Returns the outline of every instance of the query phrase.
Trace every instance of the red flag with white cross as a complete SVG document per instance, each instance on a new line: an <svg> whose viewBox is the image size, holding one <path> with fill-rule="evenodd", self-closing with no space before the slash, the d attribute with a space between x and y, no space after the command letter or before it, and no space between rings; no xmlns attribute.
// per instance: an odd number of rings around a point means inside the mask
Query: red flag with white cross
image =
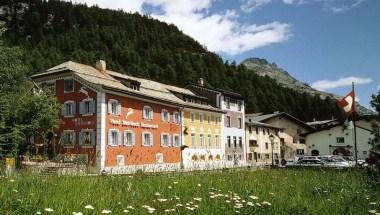
<svg viewBox="0 0 380 215"><path fill-rule="evenodd" d="M338 106L344 111L348 118L355 110L355 98L354 93L352 90L350 93L345 96L345 97L338 101Z"/></svg>

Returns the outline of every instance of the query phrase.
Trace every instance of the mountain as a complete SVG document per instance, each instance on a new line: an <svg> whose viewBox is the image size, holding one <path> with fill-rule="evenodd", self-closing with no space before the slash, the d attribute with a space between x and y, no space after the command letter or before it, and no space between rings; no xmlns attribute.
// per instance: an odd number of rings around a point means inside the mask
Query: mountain
<svg viewBox="0 0 380 215"><path fill-rule="evenodd" d="M11 47L17 46L23 49L25 53L23 60L29 71L28 76L69 60L91 65L98 59L104 59L107 63L107 67L115 71L182 87L190 83L195 83L200 77L204 78L206 87L221 88L239 93L245 98L247 113L253 112L272 113L276 111L283 111L291 114L305 121L330 119L333 115L339 118L341 113L333 100L325 99L282 86L271 78L261 76L249 70L243 65L238 65L234 62L224 62L222 58L216 54L209 51L203 46L193 39L179 30L176 26L161 22L146 15L134 14L88 6L80 4L55 0L44 1L40 0L19 0L15 1L0 1L0 21L5 22L6 30L2 38Z"/></svg>
<svg viewBox="0 0 380 215"><path fill-rule="evenodd" d="M313 88L306 83L300 81L291 76L288 72L283 69L278 67L275 63L269 63L266 59L256 58L249 58L240 63L248 69L254 72L258 75L264 77L266 76L271 78L279 84L284 87L292 89L298 92L305 93L313 96L317 96L324 100L328 97L334 100L338 100L343 97L341 96L330 93L317 90ZM357 112L361 115L373 114L373 112L357 103Z"/></svg>

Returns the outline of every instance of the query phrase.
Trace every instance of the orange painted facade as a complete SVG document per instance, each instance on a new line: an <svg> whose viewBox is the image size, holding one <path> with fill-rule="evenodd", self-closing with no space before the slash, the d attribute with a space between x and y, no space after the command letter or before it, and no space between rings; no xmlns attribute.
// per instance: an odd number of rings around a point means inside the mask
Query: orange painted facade
<svg viewBox="0 0 380 215"><path fill-rule="evenodd" d="M165 164L172 163L179 163L181 158L181 150L179 146L173 146L173 142L172 139L173 135L178 135L181 139L181 124L173 122L173 112L180 112L179 108L172 107L125 97L106 93L106 105L110 100L117 100L121 105L121 111L120 115L113 115L106 111L106 136L108 135L108 131L114 129L120 132L122 141L120 145L116 146L110 146L108 137L106 138L105 157L105 167L112 167L117 166L117 156L121 155L124 156L124 165L132 165L155 164L160 163L155 159L158 153L162 154L163 158L161 163ZM134 146L127 146L123 144L123 131L133 131L135 138L135 142ZM151 132L153 136L153 146L142 146L142 132ZM143 110L144 106L150 106L153 110L153 118L149 120L143 118ZM166 134L170 135L171 143L169 146L161 146L161 134ZM123 123L119 124L112 123L111 121L118 121L116 120L122 121L138 123L140 126L123 125ZM162 120L162 110L167 110L170 115L168 123ZM149 128L141 126L141 124L150 125L156 128Z"/></svg>
<svg viewBox="0 0 380 215"><path fill-rule="evenodd" d="M55 91L57 102L61 105L68 101L74 101L76 108L76 113L71 117L67 117L60 115L60 123L59 128L55 131L56 135L55 142L55 154L76 155L87 154L88 158L88 164L92 166L96 166L96 145L90 146L81 146L79 143L79 136L80 132L84 129L89 129L94 131L94 135L96 135L96 129L97 121L96 112L91 115L86 116L79 113L79 103L88 98L84 93L80 92L82 85L74 80L74 92L64 92L64 80L55 80ZM61 133L66 130L71 130L75 132L75 144L72 146L64 146L60 143ZM93 99L96 104L96 92L86 88L89 98Z"/></svg>

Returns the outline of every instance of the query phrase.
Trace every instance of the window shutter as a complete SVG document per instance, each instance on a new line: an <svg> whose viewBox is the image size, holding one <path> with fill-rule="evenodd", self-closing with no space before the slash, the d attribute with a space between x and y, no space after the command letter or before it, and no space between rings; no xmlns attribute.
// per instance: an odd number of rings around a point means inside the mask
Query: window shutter
<svg viewBox="0 0 380 215"><path fill-rule="evenodd" d="M121 104L119 103L117 103L117 115L120 115L121 113Z"/></svg>
<svg viewBox="0 0 380 215"><path fill-rule="evenodd" d="M64 116L65 116L66 112L66 106L67 105L63 104L61 106L61 115Z"/></svg>
<svg viewBox="0 0 380 215"><path fill-rule="evenodd" d="M80 131L79 134L79 145L83 145L83 131Z"/></svg>
<svg viewBox="0 0 380 215"><path fill-rule="evenodd" d="M121 136L121 132L117 132L118 136L117 134L117 145L122 145L122 141L120 140L122 140Z"/></svg>
<svg viewBox="0 0 380 215"><path fill-rule="evenodd" d="M80 102L79 105L79 112L80 114L84 114L85 112L84 108L85 110L85 103L84 102Z"/></svg>
<svg viewBox="0 0 380 215"><path fill-rule="evenodd" d="M127 145L127 133L128 132L124 131L123 136L123 144L126 145Z"/></svg>
<svg viewBox="0 0 380 215"><path fill-rule="evenodd" d="M96 105L94 100L90 101L90 109L91 113L95 113L96 111Z"/></svg>
<svg viewBox="0 0 380 215"><path fill-rule="evenodd" d="M91 145L96 145L96 141L95 132L93 131L92 130L90 136L91 134Z"/></svg>
<svg viewBox="0 0 380 215"><path fill-rule="evenodd" d="M112 112L112 105L110 101L108 103L108 113L111 114Z"/></svg>
<svg viewBox="0 0 380 215"><path fill-rule="evenodd" d="M163 138L163 134L160 135L160 140L161 146L164 146Z"/></svg>
<svg viewBox="0 0 380 215"><path fill-rule="evenodd" d="M65 132L62 132L61 134L60 143L61 145L65 145L65 137L64 139L65 135Z"/></svg>
<svg viewBox="0 0 380 215"><path fill-rule="evenodd" d="M135 143L135 135L132 131L131 135L132 137L132 144L134 147Z"/></svg>
<svg viewBox="0 0 380 215"><path fill-rule="evenodd" d="M72 104L72 110L73 110L72 114L75 115L76 113L76 104L74 101Z"/></svg>
<svg viewBox="0 0 380 215"><path fill-rule="evenodd" d="M143 147L144 145L144 133L142 133L141 138L141 143Z"/></svg>
<svg viewBox="0 0 380 215"><path fill-rule="evenodd" d="M150 132L149 135L150 139L149 137L150 141L149 146L153 146L153 136Z"/></svg>
<svg viewBox="0 0 380 215"><path fill-rule="evenodd" d="M112 145L112 133L110 129L108 132L108 145Z"/></svg>
<svg viewBox="0 0 380 215"><path fill-rule="evenodd" d="M76 133L74 132L72 132L73 136L73 145L76 145L77 140L76 139Z"/></svg>

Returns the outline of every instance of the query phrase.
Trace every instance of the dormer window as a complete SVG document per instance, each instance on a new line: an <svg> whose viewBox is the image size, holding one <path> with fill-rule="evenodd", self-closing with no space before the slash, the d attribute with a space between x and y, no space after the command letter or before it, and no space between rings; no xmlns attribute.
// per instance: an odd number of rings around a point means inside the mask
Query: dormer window
<svg viewBox="0 0 380 215"><path fill-rule="evenodd" d="M144 106L143 111L143 119L152 120L153 118L153 109L149 106Z"/></svg>
<svg viewBox="0 0 380 215"><path fill-rule="evenodd" d="M64 93L67 93L74 92L74 80L72 79L65 79L64 82Z"/></svg>

